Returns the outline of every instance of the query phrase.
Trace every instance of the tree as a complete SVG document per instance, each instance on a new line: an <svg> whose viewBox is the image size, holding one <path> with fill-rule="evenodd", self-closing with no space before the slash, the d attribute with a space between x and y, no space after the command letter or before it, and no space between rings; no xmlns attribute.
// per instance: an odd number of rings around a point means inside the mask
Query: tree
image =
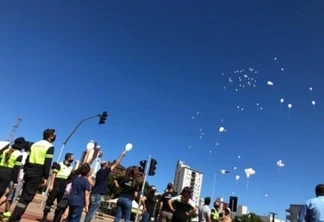
<svg viewBox="0 0 324 222"><path fill-rule="evenodd" d="M235 216L234 221L239 222L262 222L262 219L257 215L253 213L250 213L245 215L239 216Z"/></svg>

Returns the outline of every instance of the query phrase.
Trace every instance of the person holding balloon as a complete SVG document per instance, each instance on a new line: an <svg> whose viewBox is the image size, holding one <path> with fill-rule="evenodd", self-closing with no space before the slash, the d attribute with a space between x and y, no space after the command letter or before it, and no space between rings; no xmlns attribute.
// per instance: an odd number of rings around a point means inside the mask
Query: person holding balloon
<svg viewBox="0 0 324 222"><path fill-rule="evenodd" d="M100 206L102 195L105 195L107 190L108 184L108 177L111 171L112 171L119 165L126 154L126 153L132 149L133 145L129 143L125 145L125 149L120 156L114 163L111 167L108 167L108 162L104 161L101 164L101 169L96 173L96 177L95 184L91 191L90 200L89 210L88 211L85 218L85 222L89 222L92 220Z"/></svg>

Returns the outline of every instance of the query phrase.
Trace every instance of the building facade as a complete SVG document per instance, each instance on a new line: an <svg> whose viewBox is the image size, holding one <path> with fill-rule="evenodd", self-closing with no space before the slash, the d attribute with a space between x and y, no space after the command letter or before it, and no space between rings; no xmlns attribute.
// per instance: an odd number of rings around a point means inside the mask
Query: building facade
<svg viewBox="0 0 324 222"><path fill-rule="evenodd" d="M192 192L192 198L196 205L197 206L199 206L201 192L203 177L203 173L200 172L196 170L192 169L188 166L182 161L179 160L177 163L176 168L174 180L174 188L176 192L180 194L183 188L187 186L191 188Z"/></svg>

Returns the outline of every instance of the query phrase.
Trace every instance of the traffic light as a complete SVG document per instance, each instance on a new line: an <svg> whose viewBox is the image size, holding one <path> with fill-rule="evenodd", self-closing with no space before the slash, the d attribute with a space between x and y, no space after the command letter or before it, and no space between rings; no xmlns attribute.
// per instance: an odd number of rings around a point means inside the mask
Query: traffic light
<svg viewBox="0 0 324 222"><path fill-rule="evenodd" d="M141 162L140 160L140 164L139 171L144 173L145 171L145 169L147 162L146 160L142 160Z"/></svg>
<svg viewBox="0 0 324 222"><path fill-rule="evenodd" d="M237 210L238 197L234 196L230 196L229 205L230 208L232 212L236 212Z"/></svg>
<svg viewBox="0 0 324 222"><path fill-rule="evenodd" d="M157 162L155 159L151 159L150 167L148 175L152 176L155 175L156 166Z"/></svg>
<svg viewBox="0 0 324 222"><path fill-rule="evenodd" d="M103 112L100 116L99 124L105 124L105 122L108 116L107 112L105 112L107 111Z"/></svg>

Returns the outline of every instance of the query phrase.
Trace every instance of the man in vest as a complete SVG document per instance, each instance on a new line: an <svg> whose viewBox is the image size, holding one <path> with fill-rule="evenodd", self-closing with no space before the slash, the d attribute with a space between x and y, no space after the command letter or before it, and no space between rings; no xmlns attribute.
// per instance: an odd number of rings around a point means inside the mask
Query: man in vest
<svg viewBox="0 0 324 222"><path fill-rule="evenodd" d="M214 205L212 209L211 210L211 218L212 222L218 222L220 218L219 213L220 215L220 203L216 200L214 203Z"/></svg>
<svg viewBox="0 0 324 222"><path fill-rule="evenodd" d="M24 178L25 182L23 188L21 196L18 203L17 203L11 216L8 220L13 222L20 221L21 217L24 213L29 203L32 201L40 186L42 187L46 186L51 166L54 151L54 147L52 143L55 141L56 137L55 130L53 129L46 129L43 133L43 139L35 143L31 146L29 156L27 159L25 166L25 173Z"/></svg>
<svg viewBox="0 0 324 222"><path fill-rule="evenodd" d="M73 169L73 166L71 165L73 161L73 154L68 152L65 156L65 160L62 162L58 163L54 163L52 168L53 170L51 177L51 181L49 187L49 196L48 196L44 210L43 217L41 221L46 222L47 220L47 216L50 211L51 207L56 199L57 203L58 204L64 195L67 182L67 179L71 173Z"/></svg>

